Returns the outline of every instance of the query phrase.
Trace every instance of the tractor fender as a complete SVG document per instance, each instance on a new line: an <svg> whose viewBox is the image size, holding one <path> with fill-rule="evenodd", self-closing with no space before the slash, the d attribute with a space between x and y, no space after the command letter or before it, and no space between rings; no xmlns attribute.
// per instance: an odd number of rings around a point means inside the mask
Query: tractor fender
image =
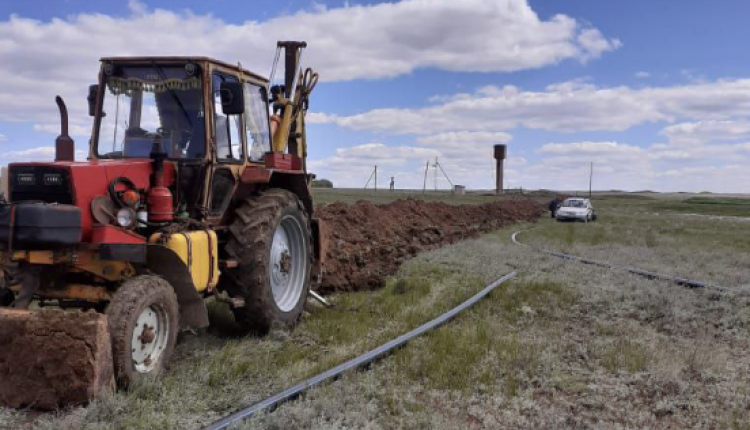
<svg viewBox="0 0 750 430"><path fill-rule="evenodd" d="M204 300L197 291L188 268L176 253L170 249L160 245L150 244L147 249L147 267L153 273L165 279L173 288L178 300L181 328L203 328L209 325L208 312Z"/></svg>

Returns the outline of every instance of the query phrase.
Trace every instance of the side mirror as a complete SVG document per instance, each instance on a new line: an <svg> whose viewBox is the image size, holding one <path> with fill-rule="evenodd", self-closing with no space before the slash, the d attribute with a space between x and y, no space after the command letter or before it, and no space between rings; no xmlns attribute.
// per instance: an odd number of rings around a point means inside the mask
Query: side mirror
<svg viewBox="0 0 750 430"><path fill-rule="evenodd" d="M231 115L242 114L244 111L244 98L243 87L240 82L222 82L220 86L220 95L223 113L226 115Z"/></svg>
<svg viewBox="0 0 750 430"><path fill-rule="evenodd" d="M94 84L89 86L89 90L87 98L88 102L89 114L91 117L95 116L96 106L98 96L99 86L98 84Z"/></svg>

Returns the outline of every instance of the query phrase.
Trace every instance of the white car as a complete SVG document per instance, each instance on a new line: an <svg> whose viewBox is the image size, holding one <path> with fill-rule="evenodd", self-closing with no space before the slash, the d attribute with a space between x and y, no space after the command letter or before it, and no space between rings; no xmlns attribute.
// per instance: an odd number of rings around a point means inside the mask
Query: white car
<svg viewBox="0 0 750 430"><path fill-rule="evenodd" d="M575 220L587 222L596 220L596 214L589 199L581 198L566 198L556 212L555 216L558 221L569 220Z"/></svg>

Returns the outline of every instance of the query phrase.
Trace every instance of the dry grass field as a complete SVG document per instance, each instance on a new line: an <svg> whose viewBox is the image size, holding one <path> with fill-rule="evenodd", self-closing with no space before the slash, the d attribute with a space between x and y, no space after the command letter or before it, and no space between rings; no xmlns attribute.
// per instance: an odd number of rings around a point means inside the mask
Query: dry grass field
<svg viewBox="0 0 750 430"><path fill-rule="evenodd" d="M747 204L741 198L705 203L706 196L595 195L600 221L587 224L558 223L545 218L535 225L517 225L426 253L406 262L383 290L331 295L335 310L312 307L297 329L260 338L233 338L220 334L227 310L214 303L211 311L218 328L182 336L175 362L167 375L81 408L42 416L0 409L0 428L85 429L114 428L198 428L243 405L251 403L376 346L436 316L468 298L487 283L515 269L520 275L450 324L419 339L365 371L354 372L270 413L244 423L236 428L375 428L750 428L750 242ZM530 228L519 239L535 245L713 283L731 289L726 293L695 290L539 254L510 242L511 232ZM371 199L381 202L398 196L325 189L318 194L319 201ZM494 197L469 195L460 200L480 202ZM425 198L446 199L442 195L428 194Z"/></svg>

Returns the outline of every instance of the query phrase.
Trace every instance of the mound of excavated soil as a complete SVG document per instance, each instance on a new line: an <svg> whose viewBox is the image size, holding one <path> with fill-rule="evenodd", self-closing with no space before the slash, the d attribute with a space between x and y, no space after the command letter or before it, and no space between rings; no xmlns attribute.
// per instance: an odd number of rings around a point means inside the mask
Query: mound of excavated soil
<svg viewBox="0 0 750 430"><path fill-rule="evenodd" d="M532 200L507 200L477 205L452 205L445 203L407 199L381 205L375 205L368 201L360 201L352 205L339 202L319 207L317 211L317 216L325 222L328 233L328 245L321 288L325 292L374 289L382 286L387 276L393 274L403 261L421 252L461 240L477 236L482 233L521 221L536 221L546 208Z"/></svg>

